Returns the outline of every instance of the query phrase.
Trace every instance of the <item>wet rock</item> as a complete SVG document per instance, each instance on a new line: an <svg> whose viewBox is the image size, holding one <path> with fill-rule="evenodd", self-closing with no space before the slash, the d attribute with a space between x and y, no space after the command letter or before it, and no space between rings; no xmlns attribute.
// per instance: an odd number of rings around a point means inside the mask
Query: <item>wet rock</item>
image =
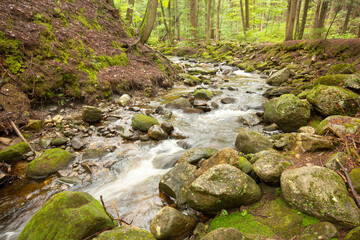
<svg viewBox="0 0 360 240"><path fill-rule="evenodd" d="M41 156L35 159L29 163L26 169L26 175L29 177L34 179L45 178L53 174L62 169L66 168L69 164L69 163L75 159L74 155L64 150L57 148L53 148L55 149L50 149L45 151Z"/></svg>
<svg viewBox="0 0 360 240"><path fill-rule="evenodd" d="M9 164L13 164L22 159L25 154L30 151L30 148L28 144L24 142L22 142L7 148L1 151L0 152L0 162L4 162Z"/></svg>
<svg viewBox="0 0 360 240"><path fill-rule="evenodd" d="M43 129L44 127L44 122L40 120L38 120L30 119L28 124L24 127L22 129L26 131L38 132L39 131Z"/></svg>
<svg viewBox="0 0 360 240"><path fill-rule="evenodd" d="M94 149L90 148L86 148L88 149L85 149L82 157L83 160L92 159L99 159L103 157L108 154L108 151L106 149L102 148L98 148Z"/></svg>
<svg viewBox="0 0 360 240"><path fill-rule="evenodd" d="M280 97L281 95L288 94L293 90L295 90L291 87L287 86L285 87L273 87L266 90L263 94L263 96L269 99L271 98Z"/></svg>
<svg viewBox="0 0 360 240"><path fill-rule="evenodd" d="M41 147L45 149L49 147L51 143L52 139L45 138L41 138L43 139L40 139L39 144Z"/></svg>
<svg viewBox="0 0 360 240"><path fill-rule="evenodd" d="M193 68L188 68L187 71L189 74L194 75L200 75L198 74L205 75L215 75L217 71L218 70L212 67L208 68L199 67L195 67Z"/></svg>
<svg viewBox="0 0 360 240"><path fill-rule="evenodd" d="M347 157L346 153L343 152L339 152L332 155L327 159L325 163L325 167L329 168L333 170L339 170L341 169L337 161L338 159L341 163L341 164L345 165L347 158Z"/></svg>
<svg viewBox="0 0 360 240"><path fill-rule="evenodd" d="M150 127L148 131L148 135L152 138L156 140L163 140L168 138L168 134L162 129L160 125L154 125Z"/></svg>
<svg viewBox="0 0 360 240"><path fill-rule="evenodd" d="M260 123L261 121L261 120L256 114L252 113L249 113L242 115L238 117L238 121L244 125L250 126L254 126Z"/></svg>
<svg viewBox="0 0 360 240"><path fill-rule="evenodd" d="M63 176L65 177L61 177L57 179L57 181L70 185L79 185L83 183L83 181L78 177L71 177Z"/></svg>
<svg viewBox="0 0 360 240"><path fill-rule="evenodd" d="M100 108L89 106L83 106L82 111L82 119L84 122L93 123L100 122L102 118L102 113Z"/></svg>
<svg viewBox="0 0 360 240"><path fill-rule="evenodd" d="M208 90L204 89L196 89L193 93L194 96L199 99L210 100L213 98L213 94Z"/></svg>
<svg viewBox="0 0 360 240"><path fill-rule="evenodd" d="M278 86L285 82L289 79L291 74L291 70L289 68L285 68L283 69L278 71L270 76L266 81L267 84L274 86Z"/></svg>
<svg viewBox="0 0 360 240"><path fill-rule="evenodd" d="M302 126L306 125L310 118L311 111L311 107L309 103L305 101L301 100L295 96L291 94L286 94L278 98L272 99L268 101L265 105L264 117L266 121L271 122L269 123L274 123L285 132L291 132L296 131Z"/></svg>
<svg viewBox="0 0 360 240"><path fill-rule="evenodd" d="M347 63L342 63L338 64L335 64L331 66L328 72L329 75L338 74L352 74L356 72L356 71L355 67L351 64Z"/></svg>
<svg viewBox="0 0 360 240"><path fill-rule="evenodd" d="M344 240L356 240L360 239L360 227L357 227L353 229L349 232L348 233L344 238Z"/></svg>
<svg viewBox="0 0 360 240"><path fill-rule="evenodd" d="M225 104L230 104L235 103L236 99L231 97L225 97L227 98L223 98L219 101L222 103Z"/></svg>
<svg viewBox="0 0 360 240"><path fill-rule="evenodd" d="M153 219L150 224L150 232L154 235L156 239L167 239L182 240L188 236L194 228L196 224L195 219L189 216L183 214L179 211L171 207L166 206L161 209L156 215Z"/></svg>
<svg viewBox="0 0 360 240"><path fill-rule="evenodd" d="M360 225L360 211L352 198L348 196L348 192L342 178L335 172L327 168L315 166L284 170L282 174L281 179L281 190L286 201L298 210L316 217L321 220L333 222L349 227L355 227Z"/></svg>
<svg viewBox="0 0 360 240"><path fill-rule="evenodd" d="M272 150L266 150L255 154L254 157L257 158L257 154L259 157L253 165L254 170L257 176L264 182L271 185L276 185L280 183L280 177L283 171L288 167L292 165L291 159L288 157L283 155L276 151Z"/></svg>
<svg viewBox="0 0 360 240"><path fill-rule="evenodd" d="M345 87L348 87L346 83L348 83L348 85L353 85L350 83L355 83L355 89L358 81L359 83L359 77L355 76L357 75L341 74L338 74L334 75L328 75L319 77L313 81L314 86L315 85L320 85L318 84L329 86L337 86L341 85Z"/></svg>
<svg viewBox="0 0 360 240"><path fill-rule="evenodd" d="M181 73L180 75L179 73L179 77L183 79L184 84L191 86L197 85L197 84L201 83L201 79L195 76L193 76L189 74Z"/></svg>
<svg viewBox="0 0 360 240"><path fill-rule="evenodd" d="M189 137L184 133L177 129L174 129L171 134L170 137L173 139L185 139Z"/></svg>
<svg viewBox="0 0 360 240"><path fill-rule="evenodd" d="M118 99L117 103L121 106L124 107L130 103L131 99L131 98L128 94L124 94Z"/></svg>
<svg viewBox="0 0 360 240"><path fill-rule="evenodd" d="M261 134L260 133L251 131L244 128L239 128L238 133L235 144L236 148L240 151L246 154L251 153L255 153L264 150L268 148L272 148L272 144L270 140Z"/></svg>
<svg viewBox="0 0 360 240"><path fill-rule="evenodd" d="M162 122L161 125L160 125L163 130L164 130L169 136L174 129L174 126L169 122Z"/></svg>
<svg viewBox="0 0 360 240"><path fill-rule="evenodd" d="M263 128L265 132L266 131L274 131L278 130L278 126L274 123L273 124L269 124L271 125L266 126Z"/></svg>
<svg viewBox="0 0 360 240"><path fill-rule="evenodd" d="M228 164L220 164L211 168L192 182L188 189L189 189L186 202L194 209L206 213L215 213L223 209L239 207L243 205L247 205L259 201L261 197L261 192L260 188L253 179L239 169Z"/></svg>
<svg viewBox="0 0 360 240"><path fill-rule="evenodd" d="M332 224L329 222L320 222L305 229L301 234L300 239L303 240L323 239L332 239L338 237L338 231L336 227Z"/></svg>
<svg viewBox="0 0 360 240"><path fill-rule="evenodd" d="M358 95L349 90L334 86L330 86L318 85L307 94L307 99L314 107L318 111L324 116L337 115L343 115L343 110L349 116L353 116L359 112L359 106L357 103Z"/></svg>
<svg viewBox="0 0 360 240"><path fill-rule="evenodd" d="M230 87L229 85L228 90L233 91L237 91L238 89L238 88L231 86Z"/></svg>
<svg viewBox="0 0 360 240"><path fill-rule="evenodd" d="M156 118L148 116L141 114L137 114L133 116L132 121L132 127L138 130L143 131L145 132L149 130L151 126L158 124L159 124L158 120Z"/></svg>
<svg viewBox="0 0 360 240"><path fill-rule="evenodd" d="M181 98L183 97L176 99L170 102L165 105L166 108L181 109L191 108L192 106L192 105L188 99L186 98Z"/></svg>
<svg viewBox="0 0 360 240"><path fill-rule="evenodd" d="M57 146L66 145L67 141L68 141L67 138L57 138L52 140L51 141L51 145L53 146Z"/></svg>
<svg viewBox="0 0 360 240"><path fill-rule="evenodd" d="M204 236L201 240L236 240L243 239L241 240L245 240L249 239L245 237L241 232L234 228L230 227L231 228L219 228L217 229L212 231Z"/></svg>
<svg viewBox="0 0 360 240"><path fill-rule="evenodd" d="M115 227L117 224L108 217L100 203L90 195L82 192L73 192L65 191L55 195L35 214L22 231L18 239L20 240L31 239L65 239L82 240L104 229Z"/></svg>
<svg viewBox="0 0 360 240"><path fill-rule="evenodd" d="M117 239L142 240L155 240L154 236L150 233L147 231L136 226L130 225L122 225L107 231L103 232L97 236L94 240L113 240Z"/></svg>
<svg viewBox="0 0 360 240"><path fill-rule="evenodd" d="M347 134L355 134L359 128L360 126L360 119L347 116L330 116L328 117L322 121L320 123L316 129L316 133L320 135L324 134L331 129L335 131L336 131L336 133L343 136Z"/></svg>
<svg viewBox="0 0 360 240"><path fill-rule="evenodd" d="M193 114L200 114L205 112L201 109L193 108L187 108L183 110L184 113Z"/></svg>
<svg viewBox="0 0 360 240"><path fill-rule="evenodd" d="M198 107L204 106L208 106L207 102L203 100L199 100L195 99L193 103L193 105L195 108Z"/></svg>
<svg viewBox="0 0 360 240"><path fill-rule="evenodd" d="M219 104L215 102L211 102L211 107L214 109L218 109L219 108Z"/></svg>
<svg viewBox="0 0 360 240"><path fill-rule="evenodd" d="M75 138L71 140L71 146L76 150L80 150L84 148L85 147L85 143L78 138Z"/></svg>
<svg viewBox="0 0 360 240"><path fill-rule="evenodd" d="M356 168L352 170L349 174L350 177L354 187L357 192L360 193L360 168Z"/></svg>
<svg viewBox="0 0 360 240"><path fill-rule="evenodd" d="M178 163L184 163L197 164L202 158L207 159L213 156L217 151L216 149L208 148L197 147L188 150L182 155L178 161Z"/></svg>
<svg viewBox="0 0 360 240"><path fill-rule="evenodd" d="M332 141L326 138L316 135L309 134L303 133L288 133L290 134L277 135L278 139L275 140L274 147L278 149L282 149L286 148L288 150L298 152L312 152L325 149L329 149L333 148L333 144Z"/></svg>

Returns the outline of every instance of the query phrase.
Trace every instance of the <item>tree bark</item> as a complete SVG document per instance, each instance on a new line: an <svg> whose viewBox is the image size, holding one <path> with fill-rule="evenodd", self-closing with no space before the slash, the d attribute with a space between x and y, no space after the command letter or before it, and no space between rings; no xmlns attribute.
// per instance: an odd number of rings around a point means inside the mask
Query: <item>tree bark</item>
<svg viewBox="0 0 360 240"><path fill-rule="evenodd" d="M173 38L172 23L172 13L171 4L171 0L168 0L168 22L169 20L168 25L169 30L168 34L168 38L170 42L171 45L173 42Z"/></svg>
<svg viewBox="0 0 360 240"><path fill-rule="evenodd" d="M212 4L212 0L207 0L207 8L206 25L206 41L205 41L207 45L211 44L211 12Z"/></svg>
<svg viewBox="0 0 360 240"><path fill-rule="evenodd" d="M319 17L318 30L317 34L318 33L317 37L319 40L322 36L323 29L325 24L326 16L328 8L329 2L325 0L323 0L321 7Z"/></svg>
<svg viewBox="0 0 360 240"><path fill-rule="evenodd" d="M221 0L216 0L218 1L217 4L217 12L216 27L216 41L220 41L220 16L221 4Z"/></svg>
<svg viewBox="0 0 360 240"><path fill-rule="evenodd" d="M250 25L249 22L249 0L245 0L245 17L246 23L245 21L246 25L246 29L248 30Z"/></svg>
<svg viewBox="0 0 360 240"><path fill-rule="evenodd" d="M127 22L131 25L133 21L133 11L134 11L133 9L135 0L129 0L128 2L130 6L130 7L127 8L126 19Z"/></svg>
<svg viewBox="0 0 360 240"><path fill-rule="evenodd" d="M297 39L302 39L303 37L305 27L306 23L307 15L309 7L310 0L305 0L304 4L303 13L302 17L301 24L298 34Z"/></svg>
<svg viewBox="0 0 360 240"><path fill-rule="evenodd" d="M296 11L296 15L295 19L296 21L295 28L295 32L294 39L296 39L299 33L300 27L300 15L302 0L298 0L297 8Z"/></svg>
<svg viewBox="0 0 360 240"><path fill-rule="evenodd" d="M139 31L140 35L139 43L145 44L150 36L153 28L156 17L157 12L158 0L148 0L147 6L144 18L143 18L141 26Z"/></svg>
<svg viewBox="0 0 360 240"><path fill-rule="evenodd" d="M178 37L176 37L179 42L180 40L180 19L177 19L175 25L176 23L177 36ZM179 11L178 0L175 0L176 15L180 14L179 13Z"/></svg>
<svg viewBox="0 0 360 240"><path fill-rule="evenodd" d="M245 35L247 30L245 20L243 7L243 3L242 0L240 0L240 7L241 13L242 23L244 34Z"/></svg>
<svg viewBox="0 0 360 240"><path fill-rule="evenodd" d="M294 25L295 21L296 10L297 4L297 0L289 0L288 4L290 4L288 15L287 20L288 18L287 22L285 38L285 41L292 40L293 40Z"/></svg>
<svg viewBox="0 0 360 240"><path fill-rule="evenodd" d="M198 0L190 0L190 15L191 31L192 35L195 40L197 40L197 23L196 18L197 16L196 11L197 13L196 1Z"/></svg>
<svg viewBox="0 0 360 240"><path fill-rule="evenodd" d="M162 18L164 19L164 23L166 31L166 35L162 38L163 42L164 40L167 34L168 36L169 34L169 29L167 24L165 12L163 4L163 1L161 0L160 1L161 10L162 14Z"/></svg>
<svg viewBox="0 0 360 240"><path fill-rule="evenodd" d="M352 1L348 4L347 9L347 11L344 23L342 27L341 33L344 34L346 33L348 24L349 22L351 13L353 9L353 0L350 0Z"/></svg>

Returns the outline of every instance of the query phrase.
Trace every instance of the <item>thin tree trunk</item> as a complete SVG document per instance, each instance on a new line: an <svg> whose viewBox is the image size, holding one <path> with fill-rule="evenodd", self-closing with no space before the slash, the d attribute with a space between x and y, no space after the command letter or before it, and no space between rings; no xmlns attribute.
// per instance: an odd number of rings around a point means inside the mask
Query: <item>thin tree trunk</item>
<svg viewBox="0 0 360 240"><path fill-rule="evenodd" d="M314 13L312 29L312 34L313 38L318 38L319 24L319 20L320 10L322 2L322 0L316 0L315 12Z"/></svg>
<svg viewBox="0 0 360 240"><path fill-rule="evenodd" d="M357 38L360 38L360 24L359 24L357 36Z"/></svg>
<svg viewBox="0 0 360 240"><path fill-rule="evenodd" d="M310 0L305 0L304 5L302 18L301 25L297 38L298 39L302 39L303 37L304 32L306 23L307 15L309 7Z"/></svg>
<svg viewBox="0 0 360 240"><path fill-rule="evenodd" d="M177 35L176 39L179 41L180 41L180 21L178 18L176 22ZM176 15L180 14L179 13L179 11L178 0L175 1Z"/></svg>
<svg viewBox="0 0 360 240"><path fill-rule="evenodd" d="M145 44L150 36L153 28L156 17L157 11L158 0L148 0L146 11L140 27L139 33L140 31L140 37L139 42L143 44Z"/></svg>
<svg viewBox="0 0 360 240"><path fill-rule="evenodd" d="M207 45L211 44L211 19L212 21L211 16L212 0L206 0L208 1L207 3L207 7L206 24L206 41L205 41Z"/></svg>
<svg viewBox="0 0 360 240"><path fill-rule="evenodd" d="M246 23L245 21L246 25L246 30L248 30L250 26L249 19L249 0L245 0L245 15Z"/></svg>
<svg viewBox="0 0 360 240"><path fill-rule="evenodd" d="M245 20L243 7L243 3L242 0L240 0L240 7L241 13L242 23L244 34L245 35L247 30Z"/></svg>
<svg viewBox="0 0 360 240"><path fill-rule="evenodd" d="M295 28L295 32L294 39L296 39L299 33L300 23L300 15L302 0L298 0L298 2L296 12L296 18L295 16L296 21Z"/></svg>
<svg viewBox="0 0 360 240"><path fill-rule="evenodd" d="M296 10L297 4L297 0L291 0L289 1L290 7L290 9L288 13L288 18L285 37L285 41L292 40L293 40L294 25L295 21Z"/></svg>
<svg viewBox="0 0 360 240"><path fill-rule="evenodd" d="M172 24L172 15L171 4L171 0L168 0L168 27L169 30L168 35L169 35L168 38L170 42L171 45L173 43L173 39Z"/></svg>
<svg viewBox="0 0 360 240"><path fill-rule="evenodd" d="M326 16L328 8L329 2L325 0L322 3L319 16L319 20L318 27L319 31L318 32L318 37L316 37L320 39L322 37L323 29L325 24Z"/></svg>
<svg viewBox="0 0 360 240"><path fill-rule="evenodd" d="M216 41L220 41L220 16L221 4L221 0L218 0L217 8L217 12L216 27Z"/></svg>
<svg viewBox="0 0 360 240"><path fill-rule="evenodd" d="M347 7L347 11L344 23L342 27L342 29L341 33L344 34L346 33L348 24L350 19L350 17L353 7L353 0L351 0L351 2L349 3Z"/></svg>
<svg viewBox="0 0 360 240"><path fill-rule="evenodd" d="M166 31L166 35L169 36L169 29L167 24L165 12L163 4L163 1L161 0L160 1L161 10L162 14L162 18L164 19L164 23ZM165 39L165 35L162 39L163 40Z"/></svg>
<svg viewBox="0 0 360 240"><path fill-rule="evenodd" d="M337 1L339 0L332 0L331 3L331 5L328 19L329 23L331 22L334 17L335 12L337 4Z"/></svg>
<svg viewBox="0 0 360 240"><path fill-rule="evenodd" d="M135 0L128 0L129 6L131 6L127 8L126 19L127 22L131 25L133 21L133 11L134 11L133 9Z"/></svg>
<svg viewBox="0 0 360 240"><path fill-rule="evenodd" d="M191 31L192 35L195 40L197 39L197 20L196 22L197 15L196 0L190 0L190 15Z"/></svg>

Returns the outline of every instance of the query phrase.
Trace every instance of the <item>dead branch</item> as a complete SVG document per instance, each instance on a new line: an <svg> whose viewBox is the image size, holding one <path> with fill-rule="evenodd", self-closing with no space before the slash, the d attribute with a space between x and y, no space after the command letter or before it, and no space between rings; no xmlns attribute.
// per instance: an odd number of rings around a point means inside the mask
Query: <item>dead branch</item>
<svg viewBox="0 0 360 240"><path fill-rule="evenodd" d="M339 103L335 102L337 103L335 103L337 106L342 112L344 116L347 116L345 110L341 107Z"/></svg>
<svg viewBox="0 0 360 240"><path fill-rule="evenodd" d="M10 123L13 128L19 137L30 147L31 151L35 153L35 150L33 148L27 141L21 133L20 131L12 120L10 120Z"/></svg>
<svg viewBox="0 0 360 240"><path fill-rule="evenodd" d="M340 161L336 158L336 161L339 165L344 173L345 177L346 177L347 183L354 197L356 203L359 208L360 208L360 203L357 192L355 191L357 190L355 190L350 177L347 171L347 170Z"/></svg>
<svg viewBox="0 0 360 240"><path fill-rule="evenodd" d="M114 201L112 201L114 208L117 214L118 218L111 217L113 216L108 212L104 203L102 195L100 195L100 198L101 202L106 214L108 215L111 220L114 220L118 222L120 226L121 225L123 224L121 223L124 223L131 226L132 222L131 220L130 224L123 220L120 216L114 203Z"/></svg>

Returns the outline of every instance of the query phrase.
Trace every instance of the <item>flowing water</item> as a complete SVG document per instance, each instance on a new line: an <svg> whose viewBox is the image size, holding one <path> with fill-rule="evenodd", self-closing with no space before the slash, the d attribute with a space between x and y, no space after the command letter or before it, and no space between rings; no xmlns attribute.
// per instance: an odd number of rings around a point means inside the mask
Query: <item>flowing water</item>
<svg viewBox="0 0 360 240"><path fill-rule="evenodd" d="M101 194L110 213L115 214L112 205L113 200L120 215L128 222L148 230L151 220L166 202L159 196L158 185L161 178L176 162L179 157L185 152L187 147L208 147L218 149L234 146L237 128L246 127L237 120L239 116L262 111L265 100L261 95L267 88L265 82L259 75L246 73L240 70L236 70L228 76L221 75L220 66L218 71L216 87L208 86L209 90L221 90L222 94L214 97L212 101L219 103L219 108L203 114L187 114L180 110L172 110L173 115L170 121L176 128L189 137L183 140L168 139L157 142L153 141L145 142L138 141L134 142L127 142L118 137L106 138L100 137L95 134L86 139L90 148L95 148L113 145L117 146L116 150L99 159L91 159L101 167L106 162L111 162L112 166L93 173L92 178L84 183L75 185L60 183L55 177L44 182L38 182L31 180L18 181L0 190L0 239L16 239L24 226L42 205L54 194L62 190L83 191L88 192L98 200ZM193 91L196 87L177 87L166 94L153 100L149 105L153 109L178 95L185 94ZM121 110L124 116L120 119L110 123L110 127L120 124L131 124L131 117L136 113L128 111ZM233 104L221 104L220 99L230 97L237 99ZM250 129L262 132L263 125L255 125ZM177 58L172 58L173 62L184 63ZM160 121L162 116L155 115ZM81 155L76 158L81 162Z"/></svg>

